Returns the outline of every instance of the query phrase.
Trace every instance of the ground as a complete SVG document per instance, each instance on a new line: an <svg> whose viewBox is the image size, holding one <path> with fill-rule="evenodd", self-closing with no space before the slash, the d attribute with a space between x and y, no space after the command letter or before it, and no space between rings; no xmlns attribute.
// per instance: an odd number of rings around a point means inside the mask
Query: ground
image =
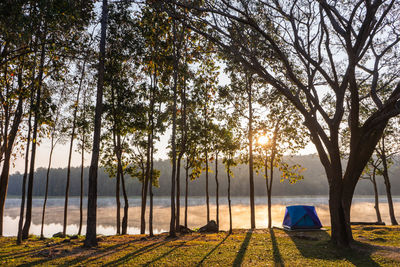
<svg viewBox="0 0 400 267"><path fill-rule="evenodd" d="M72 239L55 238L40 240L36 237L32 237L21 245L16 245L16 237L0 237L0 266L58 265L73 266L103 265L112 266L123 265L166 266L256 266L367 266L400 266L400 226L355 226L352 231L356 240L349 249L340 249L333 246L329 241L329 231L311 232L288 232L278 229L269 230L265 229L252 231L248 230L234 230L233 234L229 235L225 232L214 234L204 234L196 233L181 235L174 239L167 238L167 234L161 234L151 238L143 235L103 236L99 237L99 247L91 249L82 249L83 237Z"/></svg>

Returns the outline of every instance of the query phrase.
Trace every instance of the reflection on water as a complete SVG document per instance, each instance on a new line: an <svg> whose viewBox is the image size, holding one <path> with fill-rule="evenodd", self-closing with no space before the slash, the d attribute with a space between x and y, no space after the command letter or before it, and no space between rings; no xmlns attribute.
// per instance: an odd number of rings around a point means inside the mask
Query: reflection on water
<svg viewBox="0 0 400 267"><path fill-rule="evenodd" d="M272 211L273 225L281 226L286 205L314 205L323 225L330 225L330 221L327 197L274 197ZM97 215L98 221L98 233L105 235L115 234L115 222L116 214L114 198L99 198ZM62 231L63 211L64 200L60 198L52 198L48 200L49 205L46 210L45 236L50 236L55 233ZM352 221L365 221L370 222L377 221L374 208L373 197L356 197L353 202L351 213ZM250 228L250 212L248 198L242 197L234 197L232 201L233 228ZM169 198L156 198L155 202L154 215L154 233L166 232L169 227L170 217ZM204 198L192 197L189 199L188 218L188 228L198 228L206 223L206 210ZM20 199L10 197L6 202L4 225L4 235L15 236L17 232ZM130 198L128 234L138 234L140 225L140 198ZM69 206L67 234L76 234L78 230L79 218L79 198L72 198ZM256 228L267 228L267 209L265 197L256 197ZM43 199L34 199L33 204L31 234L40 234L41 215ZM229 215L226 197L220 199L220 229L226 231L229 227ZM390 223L387 203L382 196L382 201L380 205L382 218L386 223ZM394 201L396 215L400 216L400 198L396 197ZM216 207L213 203L210 208L211 218L215 218ZM182 225L184 211L182 201L181 212L181 219ZM85 209L83 221L86 222L86 211ZM123 211L121 208L121 216Z"/></svg>

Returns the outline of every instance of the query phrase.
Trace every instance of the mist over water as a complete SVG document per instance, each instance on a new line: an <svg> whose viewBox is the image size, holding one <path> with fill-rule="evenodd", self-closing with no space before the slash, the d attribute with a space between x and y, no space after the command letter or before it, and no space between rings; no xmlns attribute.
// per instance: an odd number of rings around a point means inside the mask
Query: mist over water
<svg viewBox="0 0 400 267"><path fill-rule="evenodd" d="M285 207L289 205L314 205L321 221L324 226L330 226L330 220L327 196L316 197L301 196L297 197L273 197L272 216L272 225L281 226L285 211ZM97 221L98 225L97 230L98 234L111 235L116 234L116 207L115 198L109 197L100 197L98 201ZM64 198L49 198L46 212L44 234L48 237L62 230ZM376 222L376 216L374 206L374 197L354 197L351 213L351 221ZM159 197L154 199L154 233L168 232L170 220L170 199L166 197ZM250 228L250 210L248 197L232 197L233 228ZM188 227L192 229L202 227L206 222L206 212L205 197L190 197L188 211ZM16 198L8 198L6 202L4 225L4 236L16 236L19 217L19 210L20 200ZM130 198L128 230L128 234L140 234L140 198ZM69 201L67 234L77 234L79 225L79 198L73 197ZM256 197L256 228L266 228L268 223L266 197ZM39 236L40 232L43 198L34 198L33 204L31 233ZM220 230L229 230L229 213L226 197L220 197ZM390 224L386 197L380 196L380 208L383 221L387 224ZM216 210L215 201L213 197L210 207L210 218L216 220ZM400 217L400 197L394 197L395 214ZM87 199L84 199L84 206L83 219L84 225L82 233L84 234L86 229L86 209ZM181 224L184 225L184 199L181 197ZM121 220L123 213L123 201L121 201ZM146 214L146 224L148 220L148 208Z"/></svg>

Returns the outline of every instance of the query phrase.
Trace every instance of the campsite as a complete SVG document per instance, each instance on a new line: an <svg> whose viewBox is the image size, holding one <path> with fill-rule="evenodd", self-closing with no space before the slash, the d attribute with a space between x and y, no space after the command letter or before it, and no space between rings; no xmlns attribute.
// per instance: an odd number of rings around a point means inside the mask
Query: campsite
<svg viewBox="0 0 400 267"><path fill-rule="evenodd" d="M47 265L258 266L262 265L291 266L399 266L400 168L400 0L276 0L272 1L254 0L2 0L0 4L0 265L18 266Z"/></svg>

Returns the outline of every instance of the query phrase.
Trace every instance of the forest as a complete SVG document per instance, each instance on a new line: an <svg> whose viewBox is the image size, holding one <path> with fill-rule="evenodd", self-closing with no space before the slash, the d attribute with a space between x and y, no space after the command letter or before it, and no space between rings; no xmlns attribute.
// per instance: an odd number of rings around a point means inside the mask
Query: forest
<svg viewBox="0 0 400 267"><path fill-rule="evenodd" d="M232 232L231 195L246 195L249 199L251 229L255 229L255 195L266 194L268 201L268 227L271 228L271 203L274 194L297 193L298 184L308 188L298 191L328 194L332 243L347 248L353 240L349 217L354 193L372 192L376 196L382 192L387 196L392 224L397 225L391 194L400 190L392 178L399 175L398 160L400 132L400 68L398 63L400 48L400 5L397 0L353 1L304 0L296 1L244 1L240 0L208 1L153 0L133 1L6 0L0 3L0 157L1 163L0 186L0 236L3 235L3 219L7 194L21 197L21 203L17 239L18 245L28 238L32 217L32 197L41 195L44 199L42 211L42 239L48 197L54 194L64 197L62 236L67 234L69 196L80 195L80 222L78 235L86 226L85 247L97 246L96 230L97 196L113 194L116 200L116 234L127 234L129 197L136 194L141 196L140 233L153 236L153 195L160 194L170 196L170 221L169 236L173 237L187 226L187 209L181 214L181 201L191 195L204 194L208 221L210 223L210 197L215 193L217 211L215 222L219 224L219 198L226 193ZM66 144L70 150L65 160L65 170L52 169L52 158L57 157L59 144ZM37 169L35 162L44 142L50 144L47 168ZM158 144L166 134L169 138L165 162L157 162L154 158ZM286 156L298 154L309 142L314 145L318 155L307 158ZM25 160L24 173L10 176L10 170L17 158ZM72 156L78 155L81 163L79 169L71 168ZM87 195L87 209L83 209L83 195ZM84 166L85 159L90 159L90 166ZM87 222L83 222L83 212L87 213Z"/></svg>

